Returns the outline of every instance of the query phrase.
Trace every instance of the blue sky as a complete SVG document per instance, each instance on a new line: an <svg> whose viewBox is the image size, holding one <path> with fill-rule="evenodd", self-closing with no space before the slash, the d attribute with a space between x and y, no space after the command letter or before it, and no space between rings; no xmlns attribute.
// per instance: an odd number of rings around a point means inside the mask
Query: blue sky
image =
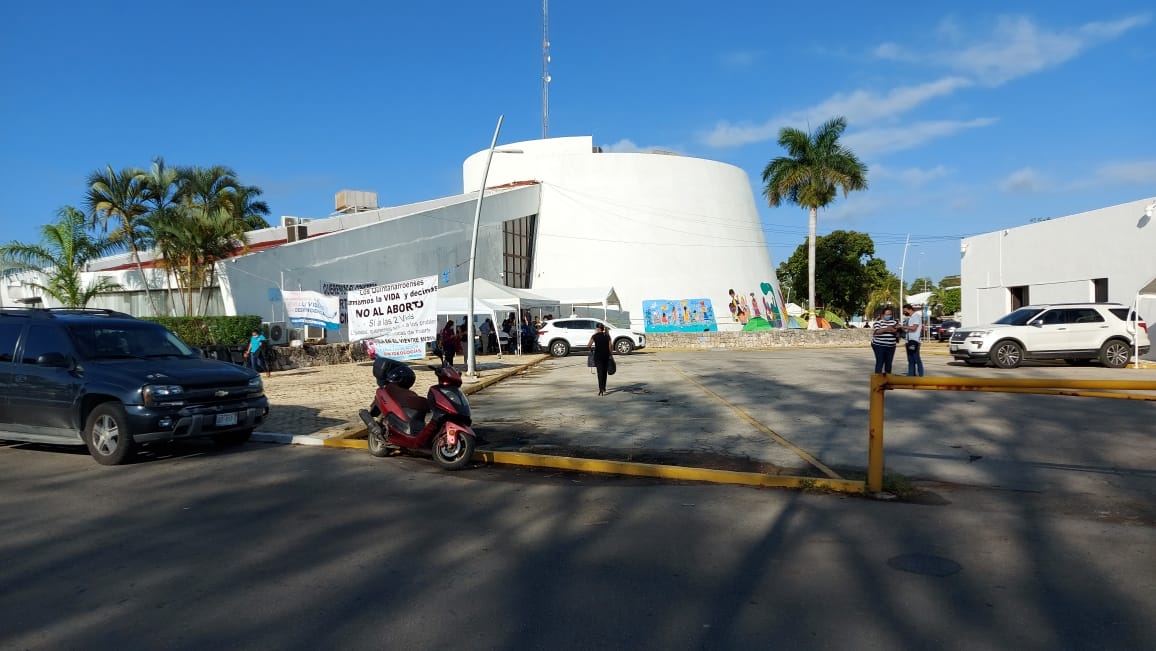
<svg viewBox="0 0 1156 651"><path fill-rule="evenodd" d="M1112 0L1098 2L824 3L822 14L804 3L591 0L551 4L550 135L585 135L612 152L660 148L734 164L747 171L757 192L764 164L782 153L776 142L779 127L813 128L834 115L847 116L845 140L869 166L870 190L840 200L820 214L819 232L849 228L873 235L879 256L897 273L909 233L906 279L959 273L959 237L1156 196L1156 17L1150 3ZM86 174L105 165L145 167L157 155L172 165L230 165L247 184L261 186L274 215L323 216L332 210L334 193L342 189L376 190L383 206L459 193L463 158L487 146L498 114L505 114L501 142L541 136L541 2L407 2L205 1L198 3L19 3L7 8L0 24L0 240L32 241L63 204L81 205ZM770 208L757 200L776 265L806 238L806 212L794 207Z"/></svg>

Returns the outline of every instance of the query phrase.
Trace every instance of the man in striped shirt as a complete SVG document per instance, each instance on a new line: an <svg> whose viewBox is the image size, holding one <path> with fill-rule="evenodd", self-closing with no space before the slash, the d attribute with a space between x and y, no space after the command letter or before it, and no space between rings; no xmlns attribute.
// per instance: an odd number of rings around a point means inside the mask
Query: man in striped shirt
<svg viewBox="0 0 1156 651"><path fill-rule="evenodd" d="M892 370L892 364L898 339L899 322L894 318L893 309L888 306L883 309L881 314L874 325L872 344L876 362L874 372L890 374Z"/></svg>

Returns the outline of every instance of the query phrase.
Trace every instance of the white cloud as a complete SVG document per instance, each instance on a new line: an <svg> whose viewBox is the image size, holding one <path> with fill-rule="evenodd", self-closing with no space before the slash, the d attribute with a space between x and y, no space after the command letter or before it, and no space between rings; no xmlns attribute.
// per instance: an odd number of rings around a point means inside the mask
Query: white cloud
<svg viewBox="0 0 1156 651"><path fill-rule="evenodd" d="M612 144L602 146L602 150L607 153L651 153L660 152L682 154L679 149L667 146L639 146L631 140L623 138Z"/></svg>
<svg viewBox="0 0 1156 651"><path fill-rule="evenodd" d="M848 134L843 138L843 142L860 156L868 156L913 148L934 140L952 135L963 130L987 126L996 122L995 118L978 118L965 121L956 120L924 121L896 127L880 127Z"/></svg>
<svg viewBox="0 0 1156 651"><path fill-rule="evenodd" d="M843 115L850 124L862 124L897 117L935 98L948 95L971 84L969 80L959 77L947 77L919 85L894 88L884 94L863 90L836 94L814 106L776 117L757 125L737 125L724 121L719 122L713 130L701 135L700 140L705 144L716 147L732 147L776 139L781 128L785 126L808 129L817 126L834 116Z"/></svg>
<svg viewBox="0 0 1156 651"><path fill-rule="evenodd" d="M926 61L942 65L989 85L996 85L1058 65L1074 58L1094 46L1114 39L1132 30L1145 25L1151 20L1151 14L1141 14L1109 22L1091 22L1067 30L1052 30L1039 26L1027 16L1003 16L999 18L990 35L954 50L942 50L926 53L915 52L890 42L883 43L872 50L875 57L884 60L911 62ZM965 41L961 28L953 20L940 24L938 33L953 41Z"/></svg>
<svg viewBox="0 0 1156 651"><path fill-rule="evenodd" d="M736 50L723 53L719 55L720 60L722 64L728 67L747 67L752 65L762 58L766 52L758 50Z"/></svg>
<svg viewBox="0 0 1156 651"><path fill-rule="evenodd" d="M952 174L951 170L942 165L927 169L915 168L893 169L877 164L873 164L868 167L871 180L880 179L896 179L908 186L919 187L933 180L945 177Z"/></svg>
<svg viewBox="0 0 1156 651"><path fill-rule="evenodd" d="M1042 176L1035 170L1029 167L1025 167L1015 171L1010 174L1001 181L999 185L1000 190L1007 193L1030 193L1043 191L1046 187L1046 183Z"/></svg>
<svg viewBox="0 0 1156 651"><path fill-rule="evenodd" d="M1142 184L1152 186L1156 185L1156 160L1131 161L1114 162L1101 165L1095 172L1097 181L1130 185Z"/></svg>

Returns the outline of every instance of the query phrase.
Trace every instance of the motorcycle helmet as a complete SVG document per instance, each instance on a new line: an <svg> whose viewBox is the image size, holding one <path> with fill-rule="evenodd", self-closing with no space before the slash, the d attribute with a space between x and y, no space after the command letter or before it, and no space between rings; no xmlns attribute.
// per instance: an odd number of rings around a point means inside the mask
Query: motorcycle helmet
<svg viewBox="0 0 1156 651"><path fill-rule="evenodd" d="M405 389L409 389L415 384L416 376L414 372L409 366L402 364L392 365L385 373L384 378L385 382L391 384L395 384Z"/></svg>

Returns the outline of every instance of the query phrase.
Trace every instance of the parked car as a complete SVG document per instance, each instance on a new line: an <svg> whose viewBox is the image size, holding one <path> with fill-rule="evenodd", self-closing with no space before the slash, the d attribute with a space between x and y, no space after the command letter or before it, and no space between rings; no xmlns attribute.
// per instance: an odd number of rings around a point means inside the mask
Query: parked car
<svg viewBox="0 0 1156 651"><path fill-rule="evenodd" d="M586 352L588 343L598 323L605 326L610 335L613 348L617 354L628 354L635 350L645 347L645 335L626 329L616 327L600 319L581 317L571 317L550 320L543 324L538 331L538 342L545 347L554 357L564 357L574 350Z"/></svg>
<svg viewBox="0 0 1156 651"><path fill-rule="evenodd" d="M250 368L207 358L162 326L111 310L96 310L0 308L0 439L52 444L85 445L96 461L106 466L128 462L142 443L207 436L222 444L245 443L270 411L260 376Z"/></svg>
<svg viewBox="0 0 1156 651"><path fill-rule="evenodd" d="M938 341L948 341L954 333L962 324L958 321L950 319L946 319L941 321L930 323L928 331L928 335L930 339Z"/></svg>
<svg viewBox="0 0 1156 651"><path fill-rule="evenodd" d="M1134 346L1138 346L1140 355L1148 354L1150 343L1146 323L1128 307L1115 303L1074 303L1066 304L1028 306L1020 308L989 325L956 329L950 339L949 350L954 358L970 365L983 365L990 362L1001 368L1015 368L1025 359L1063 359L1070 362L1098 359L1105 367L1118 368L1125 367L1133 355Z"/></svg>

